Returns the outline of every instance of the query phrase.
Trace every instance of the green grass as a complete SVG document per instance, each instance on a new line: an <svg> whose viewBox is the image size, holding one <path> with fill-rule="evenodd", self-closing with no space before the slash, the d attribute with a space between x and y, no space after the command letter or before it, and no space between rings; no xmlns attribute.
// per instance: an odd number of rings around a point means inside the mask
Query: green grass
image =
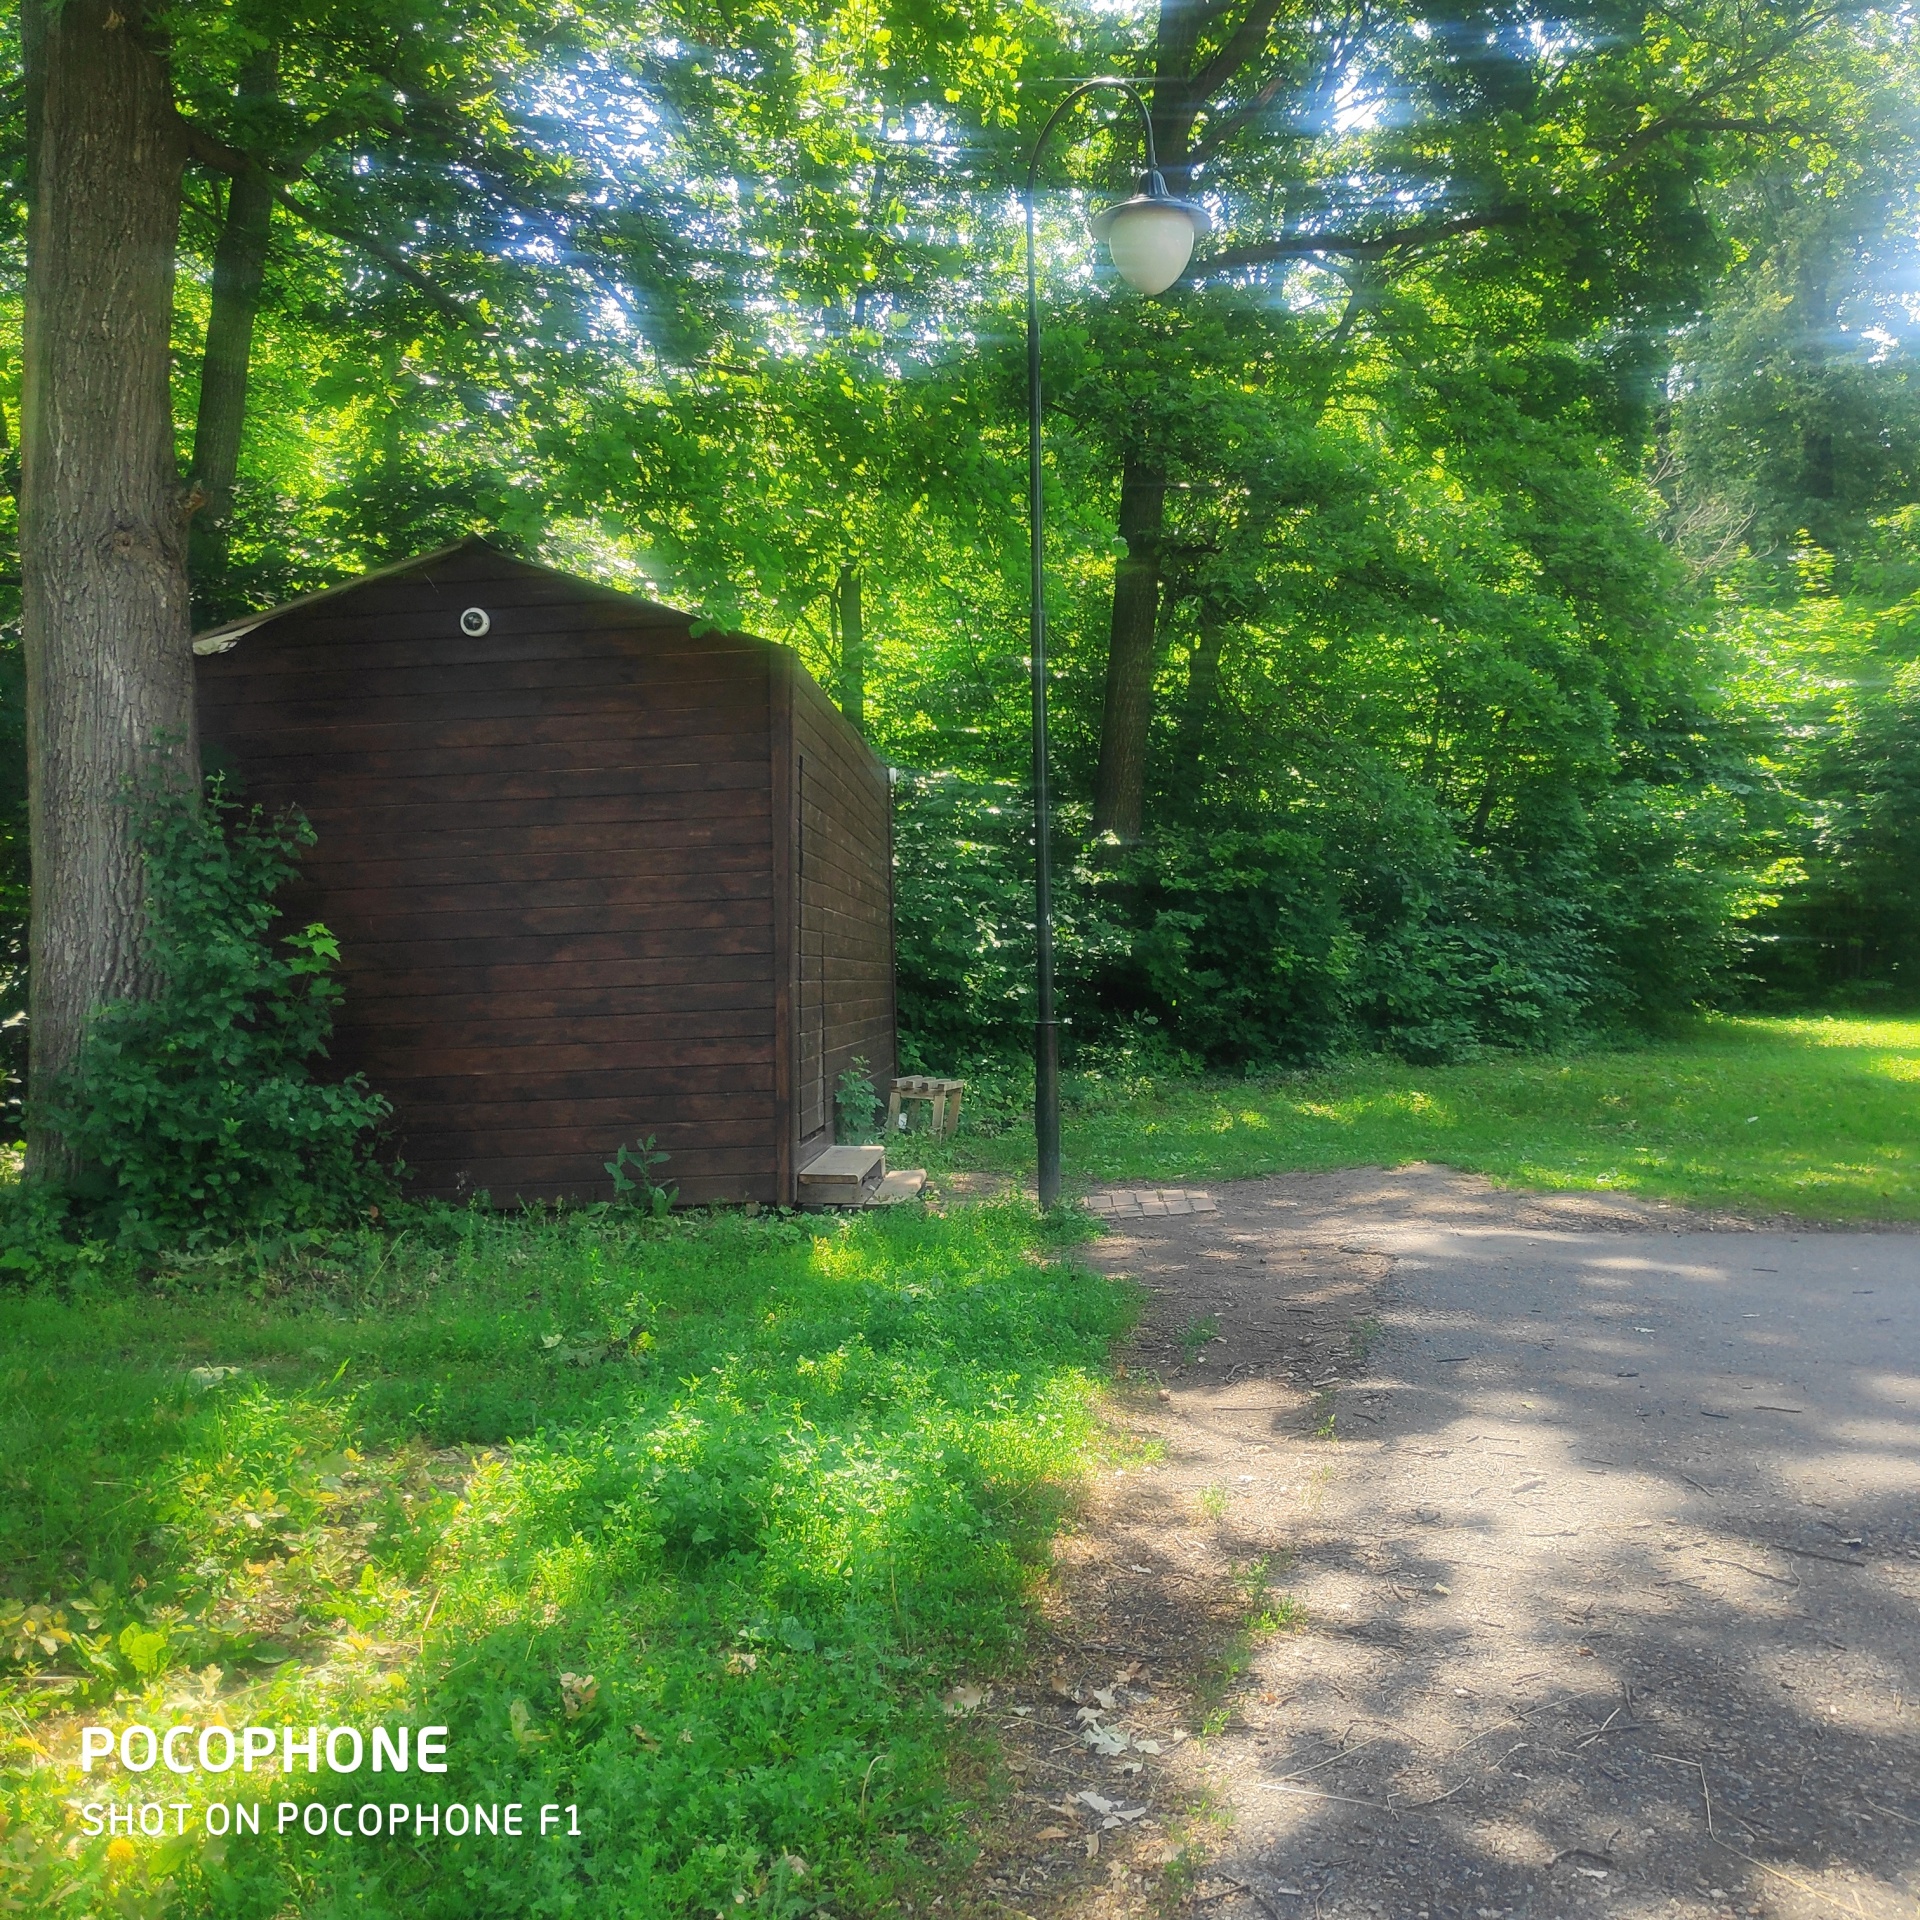
<svg viewBox="0 0 1920 1920"><path fill-rule="evenodd" d="M1107 1182L1224 1180L1288 1170L1429 1160L1485 1173L1504 1183L1545 1188L1610 1190L1694 1205L1842 1220L1920 1220L1920 1020L1834 1016L1785 1019L1714 1017L1662 1043L1568 1056L1506 1056L1454 1067L1416 1068L1381 1059L1354 1060L1322 1071L1227 1081L1113 1071L1075 1076L1069 1085L1063 1151L1069 1181L1083 1189ZM951 1146L931 1145L930 1163L1014 1172L1031 1163L1030 1137L1013 1117L970 1095L974 1120Z"/></svg>
<svg viewBox="0 0 1920 1920"><path fill-rule="evenodd" d="M0 1297L0 1912L345 1916L840 1915L899 1911L948 1877L986 1803L992 1753L972 1722L942 1713L943 1690L1016 1661L1051 1539L1098 1437L1095 1392L1131 1304L1123 1289L1058 1256L1073 1229L1008 1203L941 1218L909 1210L830 1221L739 1215L647 1221L601 1211L537 1222L455 1214L281 1254L209 1253L137 1280L96 1249ZM1216 1180L1288 1169L1433 1159L1530 1186L1620 1190L1697 1204L1845 1219L1920 1219L1920 1021L1712 1019L1661 1045L1420 1070L1382 1061L1229 1083L1108 1068L1072 1081L1066 1159L1078 1182ZM254 1775L250 1796L194 1776L137 1782L135 1797L187 1804L187 1835L164 1843L88 1836L73 1807L109 1791L74 1772L79 1726L81 1724L448 1725L451 1773L407 1797L580 1807L580 1841L273 1838L208 1843L194 1825L207 1798L373 1797L367 1777ZM978 1086L964 1134L929 1160L1018 1171L1029 1149L1021 1118Z"/></svg>
<svg viewBox="0 0 1920 1920"><path fill-rule="evenodd" d="M846 1220L720 1217L629 1224L606 1214L541 1223L462 1216L433 1235L344 1241L271 1264L239 1254L147 1281L0 1293L0 1862L0 1912L481 1916L880 1913L931 1889L963 1847L989 1771L980 1734L940 1711L943 1688L1016 1659L1050 1539L1097 1432L1093 1398L1130 1297L1059 1253L1062 1233L1015 1205L938 1218L907 1210ZM81 1723L213 1721L451 1728L445 1782L409 1781L404 1797L579 1805L581 1840L196 1839L207 1776L135 1779L136 1797L189 1803L183 1842L88 1838L65 1802L107 1797L73 1769ZM278 1798L384 1799L388 1778L263 1774L244 1797Z"/></svg>

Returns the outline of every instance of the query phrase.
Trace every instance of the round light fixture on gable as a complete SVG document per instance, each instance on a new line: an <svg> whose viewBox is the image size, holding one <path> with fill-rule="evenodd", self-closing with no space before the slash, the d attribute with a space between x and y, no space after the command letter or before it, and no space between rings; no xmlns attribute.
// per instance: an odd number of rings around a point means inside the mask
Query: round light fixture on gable
<svg viewBox="0 0 1920 1920"><path fill-rule="evenodd" d="M491 624L490 616L483 608L469 607L461 613L459 622L462 633L470 637L478 637L489 633Z"/></svg>
<svg viewBox="0 0 1920 1920"><path fill-rule="evenodd" d="M1101 210L1091 224L1095 239L1106 243L1115 268L1130 285L1146 295L1157 295L1173 285L1189 264L1196 240L1211 230L1211 218L1203 206L1170 195L1161 174L1151 170L1141 178L1140 189L1132 198Z"/></svg>

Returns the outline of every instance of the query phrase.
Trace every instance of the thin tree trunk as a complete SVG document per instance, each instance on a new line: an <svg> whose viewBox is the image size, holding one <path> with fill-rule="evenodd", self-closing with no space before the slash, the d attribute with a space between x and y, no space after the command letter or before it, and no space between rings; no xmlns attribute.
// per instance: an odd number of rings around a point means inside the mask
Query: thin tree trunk
<svg viewBox="0 0 1920 1920"><path fill-rule="evenodd" d="M1160 548L1167 481L1162 462L1130 455L1123 469L1118 529L1129 550L1116 564L1099 762L1092 824L1095 835L1111 832L1124 843L1136 840L1142 831L1161 580Z"/></svg>
<svg viewBox="0 0 1920 1920"><path fill-rule="evenodd" d="M75 1060L89 1014L102 1002L140 991L142 875L125 794L163 740L182 779L196 771L184 500L175 469L169 385L169 341L183 152L166 56L145 38L142 9L130 0L28 0L31 195L24 341L22 553L33 895L30 965L30 1092L37 1094ZM41 1128L29 1128L29 1173L57 1178L68 1170L64 1148Z"/></svg>
<svg viewBox="0 0 1920 1920"><path fill-rule="evenodd" d="M1095 834L1111 833L1124 844L1137 840L1143 830L1145 790L1152 722L1157 627L1161 609L1161 540L1168 477L1163 456L1129 453L1123 468L1118 531L1129 549L1115 570L1104 706L1092 826ZM1163 175L1174 195L1188 191L1192 131L1197 104L1183 86L1164 86L1155 93L1151 106ZM1196 0L1160 0L1154 72L1161 81L1183 81L1192 70L1195 45L1207 12Z"/></svg>
<svg viewBox="0 0 1920 1920"><path fill-rule="evenodd" d="M1180 730L1179 761L1182 768L1193 769L1200 760L1217 696L1223 626L1217 618L1205 617L1201 622L1189 660L1187 689Z"/></svg>
<svg viewBox="0 0 1920 1920"><path fill-rule="evenodd" d="M203 356L191 475L198 506L191 525L190 570L197 599L217 598L227 571L233 496L244 430L252 342L264 278L274 206L273 182L262 167L249 163L233 175L213 266L209 323ZM239 91L243 106L269 100L277 84L277 53L270 49L253 60L242 74ZM225 612L224 606L209 606L209 612Z"/></svg>
<svg viewBox="0 0 1920 1920"><path fill-rule="evenodd" d="M1501 780L1506 767L1501 752L1511 718L1511 714L1503 714L1496 726L1489 749L1486 775L1477 804L1466 834L1467 843L1477 848L1484 842L1494 808L1500 796Z"/></svg>
<svg viewBox="0 0 1920 1920"><path fill-rule="evenodd" d="M864 735L866 730L865 703L868 661L863 612L863 580L860 568L849 564L840 567L834 591L835 622L839 639L838 704L845 718Z"/></svg>
<svg viewBox="0 0 1920 1920"><path fill-rule="evenodd" d="M262 169L251 165L233 176L213 267L211 301L194 440L192 482L199 504L192 524L191 569L196 593L218 592L226 574L234 490L244 427L252 340L262 287L274 204L271 181Z"/></svg>

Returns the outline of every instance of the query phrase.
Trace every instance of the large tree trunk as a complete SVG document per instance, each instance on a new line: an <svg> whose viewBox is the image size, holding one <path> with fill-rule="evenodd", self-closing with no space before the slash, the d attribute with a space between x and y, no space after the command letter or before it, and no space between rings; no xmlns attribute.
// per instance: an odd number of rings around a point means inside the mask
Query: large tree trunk
<svg viewBox="0 0 1920 1920"><path fill-rule="evenodd" d="M244 429L252 341L264 278L274 206L273 184L264 169L249 163L233 175L213 266L210 306L192 458L192 485L199 502L192 524L190 558L194 592L215 616L228 610L218 599L226 576L234 489ZM251 63L241 79L242 103L270 98L277 79L277 57L271 50Z"/></svg>
<svg viewBox="0 0 1920 1920"><path fill-rule="evenodd" d="M22 557L33 894L30 967L30 1092L39 1093L75 1059L89 1015L100 1003L141 990L142 877L126 795L163 741L181 779L196 771L184 501L175 470L169 384L169 340L183 153L168 66L134 0L28 0L30 200L23 395ZM57 1177L67 1170L61 1143L30 1128L29 1173Z"/></svg>
<svg viewBox="0 0 1920 1920"><path fill-rule="evenodd" d="M1100 752L1092 827L1096 835L1110 832L1123 842L1136 840L1142 831L1161 580L1160 548L1167 480L1163 464L1154 459L1129 455L1123 470L1118 529L1129 550L1116 564Z"/></svg>

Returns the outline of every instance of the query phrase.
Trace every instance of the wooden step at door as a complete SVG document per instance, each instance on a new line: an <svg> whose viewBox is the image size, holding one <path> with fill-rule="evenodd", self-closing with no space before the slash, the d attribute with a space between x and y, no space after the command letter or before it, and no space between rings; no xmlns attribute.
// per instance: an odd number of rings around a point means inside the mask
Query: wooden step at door
<svg viewBox="0 0 1920 1920"><path fill-rule="evenodd" d="M869 1203L885 1176L885 1149L879 1146L832 1146L821 1152L800 1169L797 1180L798 1204L803 1207L861 1208Z"/></svg>

